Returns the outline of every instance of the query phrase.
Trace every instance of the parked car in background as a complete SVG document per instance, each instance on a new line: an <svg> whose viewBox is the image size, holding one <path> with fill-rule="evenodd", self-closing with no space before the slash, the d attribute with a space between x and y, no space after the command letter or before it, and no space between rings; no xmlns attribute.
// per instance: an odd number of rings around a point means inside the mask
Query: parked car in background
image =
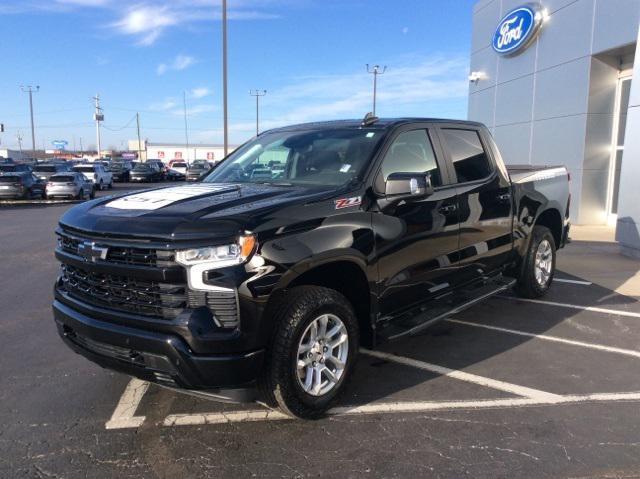
<svg viewBox="0 0 640 479"><path fill-rule="evenodd" d="M35 176L42 180L48 180L52 176L56 174L71 171L71 166L65 163L40 163L33 166L33 172Z"/></svg>
<svg viewBox="0 0 640 479"><path fill-rule="evenodd" d="M215 164L215 162L207 160L201 159L197 159L192 162L191 165L203 165L208 168L210 168L214 166Z"/></svg>
<svg viewBox="0 0 640 479"><path fill-rule="evenodd" d="M188 170L186 177L186 181L196 181L200 179L204 175L209 172L211 168L208 163L204 164L200 163L193 163Z"/></svg>
<svg viewBox="0 0 640 479"><path fill-rule="evenodd" d="M158 168L161 173L163 181L166 177L166 174L168 169L164 162L161 161L163 160L157 159L150 159L145 162L147 164L155 164Z"/></svg>
<svg viewBox="0 0 640 479"><path fill-rule="evenodd" d="M32 173L32 168L26 164L22 164L10 162L0 163L0 174L9 173Z"/></svg>
<svg viewBox="0 0 640 479"><path fill-rule="evenodd" d="M110 165L110 170L112 174L112 178L114 182L130 182L130 173L133 168L131 161L127 160L113 160Z"/></svg>
<svg viewBox="0 0 640 479"><path fill-rule="evenodd" d="M186 176L187 171L189 167L188 163L183 160L171 160L168 165L169 169L173 170Z"/></svg>
<svg viewBox="0 0 640 479"><path fill-rule="evenodd" d="M48 199L59 197L64 197L78 199L94 198L95 194L93 181L87 179L84 174L71 171L66 173L55 174L51 176L46 184L45 197Z"/></svg>
<svg viewBox="0 0 640 479"><path fill-rule="evenodd" d="M72 170L81 173L88 179L93 181L95 185L95 189L103 190L108 188L112 188L113 184L113 177L111 172L105 170L102 164L83 164L74 166Z"/></svg>
<svg viewBox="0 0 640 479"><path fill-rule="evenodd" d="M3 173L0 177L0 199L21 199L44 198L45 182L37 178L30 172L16 172L14 173Z"/></svg>
<svg viewBox="0 0 640 479"><path fill-rule="evenodd" d="M130 182L156 182L162 180L162 173L160 170L158 165L154 163L140 163L130 172Z"/></svg>

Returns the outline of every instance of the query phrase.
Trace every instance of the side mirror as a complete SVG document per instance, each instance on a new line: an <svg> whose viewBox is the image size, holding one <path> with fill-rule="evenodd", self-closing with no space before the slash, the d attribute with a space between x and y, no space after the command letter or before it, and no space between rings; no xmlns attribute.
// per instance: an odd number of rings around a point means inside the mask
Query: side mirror
<svg viewBox="0 0 640 479"><path fill-rule="evenodd" d="M388 199L418 199L427 197L433 194L434 190L429 173L420 174L414 173L393 173L389 175L385 184L385 194Z"/></svg>

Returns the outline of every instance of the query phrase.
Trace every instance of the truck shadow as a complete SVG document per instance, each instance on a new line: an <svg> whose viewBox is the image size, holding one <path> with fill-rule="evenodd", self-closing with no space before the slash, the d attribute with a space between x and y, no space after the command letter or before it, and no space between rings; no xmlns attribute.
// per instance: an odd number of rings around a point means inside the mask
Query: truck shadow
<svg viewBox="0 0 640 479"><path fill-rule="evenodd" d="M415 336L380 345L377 349L383 352L481 376L559 394L585 394L597 391L639 389L640 380L633 385L619 379L627 373L606 374L606 370L615 371L622 365L624 370L631 371L637 359L600 352L535 339L535 335L550 335L570 340L601 344L636 350L640 334L640 325L633 327L638 318L622 318L604 313L551 305L522 302L512 293L490 300L457 315L453 319L480 326L444 321ZM436 373L403 365L362 353L351 384L340 403L346 405L395 401L448 401L493 399L513 396L505 392L444 377ZM640 302L636 298L619 294L613 290L595 284L587 285L556 282L544 301L612 309L640 313ZM559 277L581 281L585 279L560 272ZM628 276L617 274L621 285L635 273L630 271ZM521 331L530 335L510 334L502 329ZM604 371L595 375L591 369ZM595 360L599 366L592 367Z"/></svg>

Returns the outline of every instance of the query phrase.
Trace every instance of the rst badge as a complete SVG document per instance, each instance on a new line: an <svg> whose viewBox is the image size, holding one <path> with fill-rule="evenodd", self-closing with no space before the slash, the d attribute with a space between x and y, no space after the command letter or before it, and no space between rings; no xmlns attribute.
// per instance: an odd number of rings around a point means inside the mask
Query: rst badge
<svg viewBox="0 0 640 479"><path fill-rule="evenodd" d="M357 206L361 205L361 198L362 197L358 196L357 197L345 198L343 198L335 200L335 210L340 209Z"/></svg>
<svg viewBox="0 0 640 479"><path fill-rule="evenodd" d="M542 24L544 17L544 10L538 5L525 5L509 12L499 23L494 35L492 45L494 50L498 53L505 55L512 55L517 53L526 48L535 38Z"/></svg>

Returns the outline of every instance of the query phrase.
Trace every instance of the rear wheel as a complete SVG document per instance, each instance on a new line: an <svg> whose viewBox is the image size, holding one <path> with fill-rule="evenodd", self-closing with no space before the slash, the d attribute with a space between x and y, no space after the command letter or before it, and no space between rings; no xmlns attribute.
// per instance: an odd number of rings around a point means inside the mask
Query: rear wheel
<svg viewBox="0 0 640 479"><path fill-rule="evenodd" d="M274 313L275 329L263 374L259 382L269 404L276 405L288 415L310 419L321 417L332 405L343 391L355 364L358 351L358 323L351 304L338 292L324 287L302 286L293 289L285 295Z"/></svg>
<svg viewBox="0 0 640 479"><path fill-rule="evenodd" d="M95 197L95 190L93 187L90 193L90 199L94 199Z"/></svg>
<svg viewBox="0 0 640 479"><path fill-rule="evenodd" d="M526 256L524 262L522 270L516 286L516 292L521 296L528 298L537 298L546 294L551 285L555 271L556 259L556 247L554 238L550 230L543 226L535 226L532 231L530 245Z"/></svg>

